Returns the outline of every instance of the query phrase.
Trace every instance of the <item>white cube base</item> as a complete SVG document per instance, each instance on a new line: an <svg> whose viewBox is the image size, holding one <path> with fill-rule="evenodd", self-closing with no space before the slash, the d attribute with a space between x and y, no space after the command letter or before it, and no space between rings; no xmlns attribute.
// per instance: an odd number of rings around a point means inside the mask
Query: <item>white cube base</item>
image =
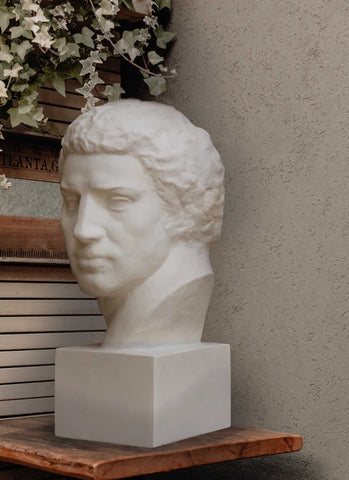
<svg viewBox="0 0 349 480"><path fill-rule="evenodd" d="M199 343L195 344L144 349L110 350L95 346L62 348L57 350L56 358L55 429L56 436L144 447L153 447L209 432L229 427L231 411L230 402L230 345Z"/></svg>

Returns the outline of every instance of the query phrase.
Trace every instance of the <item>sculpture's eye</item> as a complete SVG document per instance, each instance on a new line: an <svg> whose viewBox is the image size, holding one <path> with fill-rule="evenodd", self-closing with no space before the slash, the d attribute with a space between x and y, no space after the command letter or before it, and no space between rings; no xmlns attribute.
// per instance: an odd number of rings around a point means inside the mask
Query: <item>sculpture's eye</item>
<svg viewBox="0 0 349 480"><path fill-rule="evenodd" d="M113 211L117 212L121 212L126 210L129 206L132 201L131 199L125 196L115 195L116 194L112 195L108 198L108 208Z"/></svg>
<svg viewBox="0 0 349 480"><path fill-rule="evenodd" d="M78 195L66 194L64 194L63 197L64 205L67 212L72 214L73 213L77 212L79 208L80 198Z"/></svg>

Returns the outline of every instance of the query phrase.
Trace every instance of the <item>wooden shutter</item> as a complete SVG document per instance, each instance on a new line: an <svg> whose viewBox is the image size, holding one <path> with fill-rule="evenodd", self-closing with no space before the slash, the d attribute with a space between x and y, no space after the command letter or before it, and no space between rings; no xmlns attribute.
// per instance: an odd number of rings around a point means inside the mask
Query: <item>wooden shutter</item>
<svg viewBox="0 0 349 480"><path fill-rule="evenodd" d="M105 331L105 322L99 311L97 300L84 294L74 280L69 266L63 237L61 233L58 220L0 216L0 418L15 416L34 415L54 412L54 373L55 349L64 346L102 343Z"/></svg>

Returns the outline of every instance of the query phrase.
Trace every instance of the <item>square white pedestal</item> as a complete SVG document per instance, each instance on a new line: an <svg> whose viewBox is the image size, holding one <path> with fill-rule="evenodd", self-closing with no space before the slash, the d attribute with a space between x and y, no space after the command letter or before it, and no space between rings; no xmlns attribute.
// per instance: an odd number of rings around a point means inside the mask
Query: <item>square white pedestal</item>
<svg viewBox="0 0 349 480"><path fill-rule="evenodd" d="M209 432L229 427L231 411L230 402L230 345L200 343L150 349L114 350L101 348L96 346L57 348L56 357L55 412L55 432L57 436L145 447L153 447Z"/></svg>

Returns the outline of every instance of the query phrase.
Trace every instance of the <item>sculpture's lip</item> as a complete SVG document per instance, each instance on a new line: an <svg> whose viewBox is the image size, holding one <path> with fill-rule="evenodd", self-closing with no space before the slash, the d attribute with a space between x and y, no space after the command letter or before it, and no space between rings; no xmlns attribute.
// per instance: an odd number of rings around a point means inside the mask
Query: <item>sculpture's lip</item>
<svg viewBox="0 0 349 480"><path fill-rule="evenodd" d="M84 256L86 257L76 257L76 263L78 267L79 268L84 271L88 272L95 273L99 271L104 271L106 267L108 260L106 257L88 257Z"/></svg>

